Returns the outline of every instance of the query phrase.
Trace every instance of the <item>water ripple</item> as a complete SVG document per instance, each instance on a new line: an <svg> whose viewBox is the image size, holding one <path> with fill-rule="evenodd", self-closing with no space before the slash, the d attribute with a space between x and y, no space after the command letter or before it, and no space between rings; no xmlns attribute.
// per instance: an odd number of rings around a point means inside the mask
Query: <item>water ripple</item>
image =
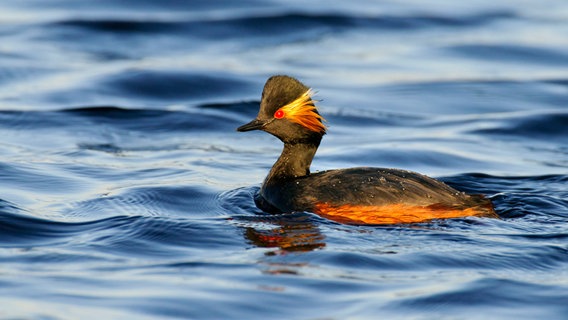
<svg viewBox="0 0 568 320"><path fill-rule="evenodd" d="M0 317L11 319L176 319L180 318L389 319L559 319L567 314L568 218L567 167L568 106L567 4L561 0L446 3L443 7L416 1L285 1L73 0L39 1L5 0L0 3L0 155ZM501 219L455 219L411 225L355 226L338 224L308 212L275 215L262 212L254 203L255 193L283 146L277 138L260 132L241 134L234 129L257 116L264 81L270 74L292 74L318 91L317 102L330 127L313 162L313 171L356 166L398 167L436 176L460 190L489 196Z"/></svg>
<svg viewBox="0 0 568 320"><path fill-rule="evenodd" d="M441 16L431 15L391 16L385 15L373 17L355 16L340 14L314 14L305 12L289 13L281 13L263 16L249 16L232 18L192 21L146 21L124 20L72 20L60 21L50 26L55 28L62 27L81 28L101 32L126 33L183 33L206 38L215 37L226 37L246 33L256 36L260 35L293 33L299 30L314 29L314 27L325 27L331 29L338 29L358 27L378 29L418 29L435 26L452 27L466 27L489 23L496 20L515 18L512 12L497 11L465 16Z"/></svg>

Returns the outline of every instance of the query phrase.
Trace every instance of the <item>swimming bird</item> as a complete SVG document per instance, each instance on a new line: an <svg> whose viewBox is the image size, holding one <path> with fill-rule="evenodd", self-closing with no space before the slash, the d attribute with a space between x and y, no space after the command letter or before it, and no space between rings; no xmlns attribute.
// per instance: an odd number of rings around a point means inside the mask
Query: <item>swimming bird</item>
<svg viewBox="0 0 568 320"><path fill-rule="evenodd" d="M313 91L295 78L283 75L269 77L263 89L259 112L256 118L250 122L236 129L241 132L255 130L262 130L275 136L284 143L283 151L265 179L255 199L256 206L268 213L311 212L337 222L351 224L388 224L425 222L436 219L457 218L469 216L497 217L490 200L480 195L469 195L455 189L440 181L415 172L399 169L364 167L330 170L311 173L310 166L327 128L312 98Z"/></svg>

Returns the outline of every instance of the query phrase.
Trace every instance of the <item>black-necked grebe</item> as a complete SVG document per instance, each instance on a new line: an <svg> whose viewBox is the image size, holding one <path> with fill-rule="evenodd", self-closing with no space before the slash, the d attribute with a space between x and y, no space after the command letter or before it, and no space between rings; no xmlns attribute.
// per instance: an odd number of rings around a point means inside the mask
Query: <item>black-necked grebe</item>
<svg viewBox="0 0 568 320"><path fill-rule="evenodd" d="M314 173L310 173L310 165L322 138L326 131L326 127L311 97L313 91L297 80L288 76L273 76L267 80L263 90L258 116L253 121L238 128L237 131L263 130L279 138L284 144L283 152L271 169L255 199L257 206L262 210L273 213L308 211L338 222L354 224L384 224L424 222L435 219L456 218L470 216L497 217L489 200L479 195L468 195L452 188L442 182L418 173L404 170L366 167L332 170Z"/></svg>

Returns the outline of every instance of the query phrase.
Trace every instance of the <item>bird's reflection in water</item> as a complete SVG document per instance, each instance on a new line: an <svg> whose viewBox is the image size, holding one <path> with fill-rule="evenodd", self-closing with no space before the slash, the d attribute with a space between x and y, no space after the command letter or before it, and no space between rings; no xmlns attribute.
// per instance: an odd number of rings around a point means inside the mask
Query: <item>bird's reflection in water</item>
<svg viewBox="0 0 568 320"><path fill-rule="evenodd" d="M306 213L276 214L268 214L258 210L255 204L252 200L259 191L259 187L245 187L227 191L219 195L220 202L222 206L235 213L230 219L231 221L244 230L244 236L249 242L258 247L265 248L274 248L278 250L265 253L269 255L290 252L305 252L315 250L326 246L325 238L318 226L318 218L313 215Z"/></svg>
<svg viewBox="0 0 568 320"><path fill-rule="evenodd" d="M299 216L291 217L289 216L283 219L273 220L270 221L272 228L266 228L265 224L262 228L253 227L249 226L245 228L244 236L253 244L259 247L274 248L278 248L285 252L301 252L310 251L325 247L325 237L316 225L304 216Z"/></svg>

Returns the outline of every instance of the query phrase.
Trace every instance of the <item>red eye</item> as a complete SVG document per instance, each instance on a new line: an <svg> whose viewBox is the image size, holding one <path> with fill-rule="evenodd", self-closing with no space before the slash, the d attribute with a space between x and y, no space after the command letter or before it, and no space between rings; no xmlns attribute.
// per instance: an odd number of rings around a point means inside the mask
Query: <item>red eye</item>
<svg viewBox="0 0 568 320"><path fill-rule="evenodd" d="M283 118L285 114L283 110L280 109L276 111L274 115L274 118L279 119Z"/></svg>

